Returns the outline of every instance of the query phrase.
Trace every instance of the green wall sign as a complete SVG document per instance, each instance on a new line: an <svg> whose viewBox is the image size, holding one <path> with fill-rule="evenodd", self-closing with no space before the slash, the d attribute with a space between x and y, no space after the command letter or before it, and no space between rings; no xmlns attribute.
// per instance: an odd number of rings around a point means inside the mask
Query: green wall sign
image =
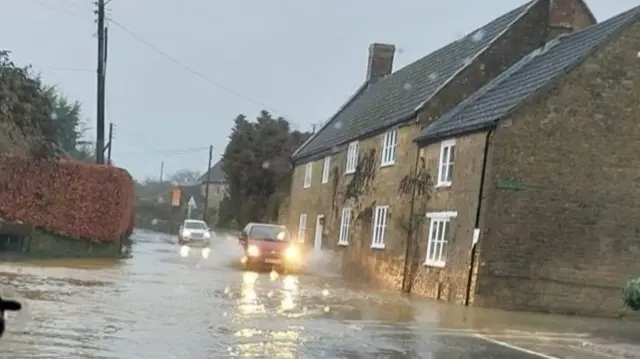
<svg viewBox="0 0 640 359"><path fill-rule="evenodd" d="M513 190L522 190L526 189L526 186L523 181L517 180L504 180L499 183L498 188L502 189Z"/></svg>

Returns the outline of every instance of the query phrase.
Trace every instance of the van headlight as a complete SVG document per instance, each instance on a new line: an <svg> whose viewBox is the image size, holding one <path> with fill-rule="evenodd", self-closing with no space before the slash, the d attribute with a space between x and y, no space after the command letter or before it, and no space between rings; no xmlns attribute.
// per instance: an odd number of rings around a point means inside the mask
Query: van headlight
<svg viewBox="0 0 640 359"><path fill-rule="evenodd" d="M286 260L291 261L295 261L299 260L300 256L299 249L296 247L288 247L285 252L285 256Z"/></svg>
<svg viewBox="0 0 640 359"><path fill-rule="evenodd" d="M260 255L260 251L258 247L254 245L250 245L249 247L248 245L247 252L248 256L255 257L259 256Z"/></svg>
<svg viewBox="0 0 640 359"><path fill-rule="evenodd" d="M204 232L204 238L208 239L212 237L211 236L210 232Z"/></svg>

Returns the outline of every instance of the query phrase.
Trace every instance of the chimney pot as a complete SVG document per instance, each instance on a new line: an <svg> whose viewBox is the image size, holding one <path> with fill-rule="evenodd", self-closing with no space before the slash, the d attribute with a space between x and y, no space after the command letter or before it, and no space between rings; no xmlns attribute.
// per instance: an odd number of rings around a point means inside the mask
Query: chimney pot
<svg viewBox="0 0 640 359"><path fill-rule="evenodd" d="M590 11L584 0L545 0L549 7L548 10L548 38L552 38L562 33L566 33L581 29L597 23Z"/></svg>
<svg viewBox="0 0 640 359"><path fill-rule="evenodd" d="M369 46L369 52L367 76L366 81L373 81L382 78L392 73L393 69L393 61L396 48L393 44L374 43Z"/></svg>
<svg viewBox="0 0 640 359"><path fill-rule="evenodd" d="M551 26L556 27L568 28L568 29L573 27L573 19L575 14L576 8L576 2L573 0L551 0L549 8L549 22Z"/></svg>

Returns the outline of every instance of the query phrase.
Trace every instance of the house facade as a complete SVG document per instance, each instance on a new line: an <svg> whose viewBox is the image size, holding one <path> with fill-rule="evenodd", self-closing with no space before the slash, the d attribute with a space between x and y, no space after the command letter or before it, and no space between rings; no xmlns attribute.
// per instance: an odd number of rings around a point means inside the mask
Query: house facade
<svg viewBox="0 0 640 359"><path fill-rule="evenodd" d="M212 209L218 210L222 200L227 194L227 190L228 188L225 175L222 169L222 161L220 160L213 165L209 170L208 173L203 174L199 180L200 185L200 195L205 197L207 193L207 186L209 190L208 199L208 207Z"/></svg>
<svg viewBox="0 0 640 359"><path fill-rule="evenodd" d="M437 174L436 184L429 198L421 198L428 221L418 239L418 251L426 253L421 279L433 291L454 292L448 299L499 308L613 316L628 315L620 299L620 288L640 273L637 211L640 199L637 189L639 144L635 139L640 130L640 6L597 25L553 40L532 53L442 117L424 128L417 138L429 172Z"/></svg>
<svg viewBox="0 0 640 359"><path fill-rule="evenodd" d="M394 46L374 43L370 48L365 82L328 122L293 154L294 171L289 207L285 218L281 218L301 240L313 247L340 251L349 274L368 277L390 287L450 301L466 302L473 298L465 294L477 283L468 283L470 243L477 227L456 229L456 235L469 237L467 248L450 246L448 251L426 260L426 239L430 229L447 233L452 219L475 222L479 195L472 185L476 185L484 160L472 157L465 166L455 166L464 152L483 154L486 136L476 133L453 143L443 174L436 173L441 157L440 147L433 145L418 147L414 141L423 127L439 119L559 32L569 32L586 27L596 22L587 6L579 0L534 0L503 15L460 40L450 44L393 73ZM456 183L469 182L468 193L445 189L455 176Z"/></svg>

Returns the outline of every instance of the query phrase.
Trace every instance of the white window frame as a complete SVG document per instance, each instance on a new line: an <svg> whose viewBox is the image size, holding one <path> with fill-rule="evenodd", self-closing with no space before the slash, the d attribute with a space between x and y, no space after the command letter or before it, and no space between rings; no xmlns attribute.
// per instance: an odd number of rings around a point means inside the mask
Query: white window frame
<svg viewBox="0 0 640 359"><path fill-rule="evenodd" d="M326 156L324 159L322 177L322 184L328 183L329 179L331 162L331 156Z"/></svg>
<svg viewBox="0 0 640 359"><path fill-rule="evenodd" d="M443 268L446 264L446 259L448 247L449 233L447 232L451 231L451 219L456 218L457 216L457 212L447 211L449 212L435 212L427 213L426 217L430 219L426 255L424 265L427 266ZM440 232L440 228L442 228L442 232Z"/></svg>
<svg viewBox="0 0 640 359"><path fill-rule="evenodd" d="M382 205L380 206L376 206L374 210L374 217L372 233L372 241L371 248L378 249L385 249L385 237L387 226L389 209L389 205Z"/></svg>
<svg viewBox="0 0 640 359"><path fill-rule="evenodd" d="M305 165L305 170L303 188L310 188L311 186L312 180L312 176L313 164L314 163L310 162Z"/></svg>
<svg viewBox="0 0 640 359"><path fill-rule="evenodd" d="M383 147L381 159L381 166L390 166L395 164L398 141L398 129L393 129L386 132L383 137Z"/></svg>
<svg viewBox="0 0 640 359"><path fill-rule="evenodd" d="M298 239L299 242L305 242L306 238L307 217L307 213L302 213L299 218Z"/></svg>
<svg viewBox="0 0 640 359"><path fill-rule="evenodd" d="M357 167L358 159L358 141L354 141L349 143L347 150L347 159L346 163L345 174L350 174L355 173Z"/></svg>
<svg viewBox="0 0 640 359"><path fill-rule="evenodd" d="M442 142L440 148L440 152L438 170L437 187L449 187L452 185L453 173L455 157L456 140L448 140Z"/></svg>
<svg viewBox="0 0 640 359"><path fill-rule="evenodd" d="M343 246L348 246L349 242L349 234L350 224L353 212L351 208L343 208L341 218L341 222L339 236L338 245Z"/></svg>

